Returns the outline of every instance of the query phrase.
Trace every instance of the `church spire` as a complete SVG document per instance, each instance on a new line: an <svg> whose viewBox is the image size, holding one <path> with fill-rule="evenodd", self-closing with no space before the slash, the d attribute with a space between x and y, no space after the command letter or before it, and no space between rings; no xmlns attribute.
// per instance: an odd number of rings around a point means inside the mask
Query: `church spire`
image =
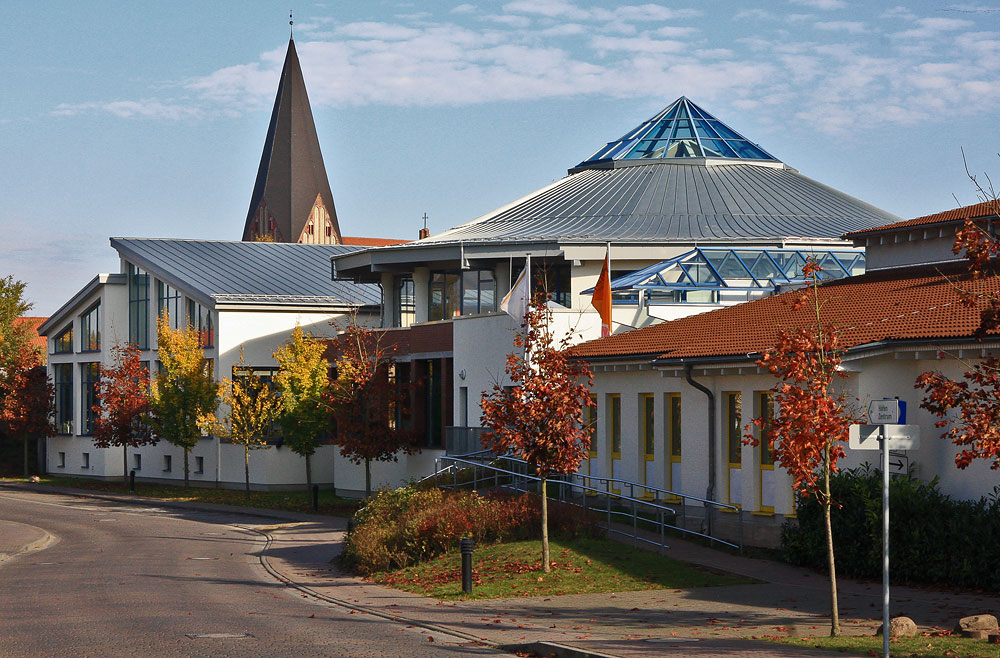
<svg viewBox="0 0 1000 658"><path fill-rule="evenodd" d="M294 242L338 244L342 241L332 195L294 42L290 37L242 238L246 241L269 237L278 242Z"/></svg>

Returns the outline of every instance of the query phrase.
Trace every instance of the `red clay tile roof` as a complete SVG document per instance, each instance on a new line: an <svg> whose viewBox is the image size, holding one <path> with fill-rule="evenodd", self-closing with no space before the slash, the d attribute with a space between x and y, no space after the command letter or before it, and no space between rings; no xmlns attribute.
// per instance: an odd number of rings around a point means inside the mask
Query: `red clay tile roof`
<svg viewBox="0 0 1000 658"><path fill-rule="evenodd" d="M849 348L878 341L924 339L929 340L971 337L979 324L979 310L962 307L951 282L957 281L974 292L1000 292L1000 276L971 281L964 271L964 264L956 264L941 272L939 268L927 267L877 271L860 276L829 282L820 287L823 321L836 327L840 332L842 347ZM769 349L777 343L779 329L791 331L800 326L811 326L815 319L808 307L793 311L792 303L803 291L785 293L580 344L570 350L575 357L626 357L675 358L747 355Z"/></svg>
<svg viewBox="0 0 1000 658"><path fill-rule="evenodd" d="M31 339L31 344L42 350L43 355L47 347L47 341L46 337L37 335L37 329L48 319L47 317L27 316L22 316L14 319L15 326L22 325L26 325L27 332Z"/></svg>
<svg viewBox="0 0 1000 658"><path fill-rule="evenodd" d="M385 246L409 243L409 240L405 240L382 238L356 237L342 236L342 244L352 246Z"/></svg>
<svg viewBox="0 0 1000 658"><path fill-rule="evenodd" d="M1000 204L988 201L925 216L848 233L844 236L849 238L877 233L892 231L905 228L935 224L944 224L962 221L972 218L984 217L997 214L1000 209Z"/></svg>

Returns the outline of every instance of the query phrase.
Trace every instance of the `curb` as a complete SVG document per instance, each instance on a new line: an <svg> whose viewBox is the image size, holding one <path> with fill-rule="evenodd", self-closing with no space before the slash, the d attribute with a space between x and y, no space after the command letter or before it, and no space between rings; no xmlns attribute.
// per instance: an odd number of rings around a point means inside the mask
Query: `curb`
<svg viewBox="0 0 1000 658"><path fill-rule="evenodd" d="M508 651L528 652L547 658L618 658L615 656L595 651L585 650L570 646L554 643L542 641L538 642L503 645L499 648Z"/></svg>
<svg viewBox="0 0 1000 658"><path fill-rule="evenodd" d="M8 561L25 554L46 549L47 548L58 541L58 538L42 528L12 521L3 521L6 523L32 528L37 530L43 533L41 537L26 544L16 551L11 553L0 553L0 565Z"/></svg>

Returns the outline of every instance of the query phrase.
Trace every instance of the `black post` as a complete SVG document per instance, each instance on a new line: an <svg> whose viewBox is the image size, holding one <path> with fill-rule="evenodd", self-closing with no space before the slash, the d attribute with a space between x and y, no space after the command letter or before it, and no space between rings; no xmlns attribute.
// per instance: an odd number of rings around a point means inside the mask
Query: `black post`
<svg viewBox="0 0 1000 658"><path fill-rule="evenodd" d="M319 504L319 485L312 485L312 507L314 512L318 512Z"/></svg>
<svg viewBox="0 0 1000 658"><path fill-rule="evenodd" d="M355 526L355 522L353 518L349 518L347 521L347 535L350 536L350 535L354 530Z"/></svg>
<svg viewBox="0 0 1000 658"><path fill-rule="evenodd" d="M131 470L129 476L129 493L133 495L135 494L135 470Z"/></svg>
<svg viewBox="0 0 1000 658"><path fill-rule="evenodd" d="M460 539L460 548L462 564L462 588L465 593L472 593L472 558L474 547L474 540L470 537Z"/></svg>

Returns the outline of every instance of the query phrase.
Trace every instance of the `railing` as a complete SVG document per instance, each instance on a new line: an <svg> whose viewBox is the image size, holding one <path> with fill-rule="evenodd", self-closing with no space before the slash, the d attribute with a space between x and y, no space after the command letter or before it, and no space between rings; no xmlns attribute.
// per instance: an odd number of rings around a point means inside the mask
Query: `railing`
<svg viewBox="0 0 1000 658"><path fill-rule="evenodd" d="M547 494L560 502L582 508L586 512L596 512L604 518L606 532L631 538L634 544L642 542L668 549L665 533L669 530L687 536L695 536L742 551L743 539L742 521L738 507L626 480L575 474L548 478ZM523 460L510 456L495 456L487 450L458 456L444 456L436 460L435 473L423 479L443 488L472 487L501 487L512 490L537 492L541 478L531 473L531 466ZM710 528L704 532L688 528L687 510L690 502L692 508L700 507L709 516L719 509L736 513L737 541L733 543L712 534ZM640 532L640 526L652 526L657 537ZM637 490L642 492L640 496L635 495Z"/></svg>

